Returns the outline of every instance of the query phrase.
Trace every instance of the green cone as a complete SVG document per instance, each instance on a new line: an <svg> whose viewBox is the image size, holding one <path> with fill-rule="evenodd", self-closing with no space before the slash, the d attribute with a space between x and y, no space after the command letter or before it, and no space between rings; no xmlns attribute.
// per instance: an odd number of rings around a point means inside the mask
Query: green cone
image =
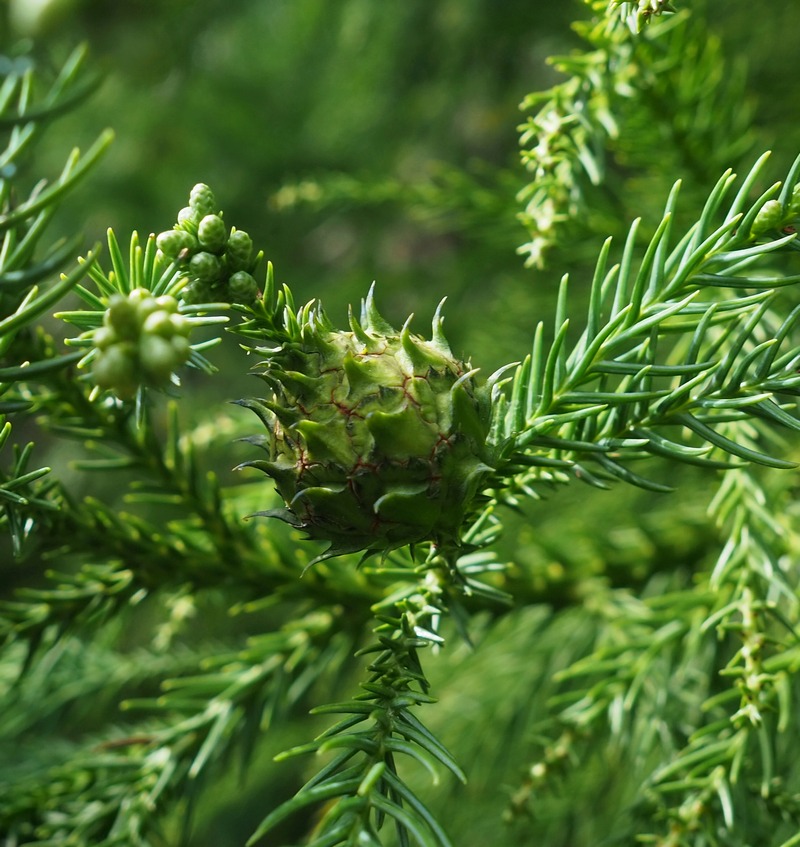
<svg viewBox="0 0 800 847"><path fill-rule="evenodd" d="M309 538L330 542L322 558L358 551L376 553L419 541L458 545L459 531L491 468L486 446L490 415L487 392L477 387L468 365L455 359L443 335L440 311L434 316L432 341L412 334L407 324L398 332L377 313L371 293L363 304L360 321L351 315L349 331L335 331L320 307L312 303L286 319L287 337L278 347L257 350L265 357L258 370L269 389L267 398L238 401L255 412L265 426L265 434L247 439L265 449L268 458L243 464L260 469L273 479L286 507L257 513L281 519L306 532Z"/></svg>

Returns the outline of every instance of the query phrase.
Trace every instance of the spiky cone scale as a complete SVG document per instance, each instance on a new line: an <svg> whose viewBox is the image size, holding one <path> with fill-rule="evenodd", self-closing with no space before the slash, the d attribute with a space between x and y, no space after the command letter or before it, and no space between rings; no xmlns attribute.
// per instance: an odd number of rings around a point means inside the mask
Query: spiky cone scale
<svg viewBox="0 0 800 847"><path fill-rule="evenodd" d="M297 312L286 310L287 337L280 346L258 350L265 358L257 370L271 391L268 399L243 399L240 404L253 410L264 424L265 433L248 440L262 447L269 457L242 465L259 469L271 477L286 507L257 513L281 519L306 532L309 538L330 543L319 559L357 551L372 554L423 541L457 547L461 526L492 467L486 444L490 415L488 395L474 383L474 372L454 357L441 331L441 317L437 310L432 341L411 333L408 323L399 331L386 323L377 311L370 292L358 321L351 315L349 331L335 331L318 305L310 304Z"/></svg>

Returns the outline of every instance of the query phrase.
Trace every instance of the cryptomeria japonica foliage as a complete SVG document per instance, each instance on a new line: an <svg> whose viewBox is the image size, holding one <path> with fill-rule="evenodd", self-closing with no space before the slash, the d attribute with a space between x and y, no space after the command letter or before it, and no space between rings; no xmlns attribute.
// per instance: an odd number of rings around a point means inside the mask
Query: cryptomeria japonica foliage
<svg viewBox="0 0 800 847"><path fill-rule="evenodd" d="M584 289L562 276L553 315L532 321L529 346L491 374L447 343L443 300L425 337L407 315L383 316L380 279L339 327L317 298L297 305L289 267L275 269L245 221L229 220L225 188L188 180L173 221L153 221L154 235L108 238L70 266L78 241L48 243L46 225L111 143L108 131L85 153L73 152L59 177L30 185L22 160L46 126L96 87L80 50L55 74L24 54L6 58L0 101L5 142L0 175L0 526L3 530L0 597L0 845L306 844L311 846L646 843L663 845L798 844L800 777L792 742L798 732L797 516L793 498L799 389L800 160L778 175L764 153L737 176L718 160L717 176L704 186L695 153L735 158L738 145L712 145L715 132L736 136L735 83L705 73L722 55L696 22L662 2L590 3L593 19L578 27L588 49L556 62L567 80L524 101L523 160L533 180L520 188L527 263L544 267L583 219L594 254ZM716 120L680 137L689 179L664 185L657 215L615 225L623 238L596 238L592 204L607 210L620 200L614 170L643 165L626 133L679 132L680 119L654 126L655 100L695 109L711 86L720 98ZM251 391L199 409L191 393L249 370ZM370 186L321 178L316 197L370 203ZM464 178L464 208L486 196ZM236 791L246 799L247 833L239 830ZM594 502L615 504L598 518Z"/></svg>

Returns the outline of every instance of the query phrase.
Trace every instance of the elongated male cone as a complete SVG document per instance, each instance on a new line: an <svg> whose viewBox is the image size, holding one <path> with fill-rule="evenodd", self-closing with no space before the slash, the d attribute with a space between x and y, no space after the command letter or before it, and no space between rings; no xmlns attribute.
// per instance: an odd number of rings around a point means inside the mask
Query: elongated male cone
<svg viewBox="0 0 800 847"><path fill-rule="evenodd" d="M266 399L239 401L256 412L266 429L266 438L248 440L263 447L269 459L244 463L271 476L286 508L257 513L281 519L330 545L320 559L355 551L378 552L421 541L458 544L459 531L492 467L486 445L490 414L488 395L474 381L468 365L455 359L442 333L439 312L434 319L433 341L411 334L407 324L398 332L379 316L370 291L359 320L351 316L350 331L335 331L317 304L311 304L298 311L293 333L278 347L258 350L265 357L258 369L271 393Z"/></svg>

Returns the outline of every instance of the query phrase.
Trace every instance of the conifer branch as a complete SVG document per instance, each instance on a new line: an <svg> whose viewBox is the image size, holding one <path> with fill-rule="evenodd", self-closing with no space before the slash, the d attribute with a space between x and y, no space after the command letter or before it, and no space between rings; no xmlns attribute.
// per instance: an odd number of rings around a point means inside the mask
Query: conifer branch
<svg viewBox="0 0 800 847"><path fill-rule="evenodd" d="M606 242L596 266L585 330L570 351L567 347L566 278L562 281L560 307L555 320L553 345L545 354L540 327L531 353L514 373L508 404L499 406L495 438L508 440L509 468L519 467L519 484L536 486L537 479L550 483L574 476L601 486L614 478L659 490L663 488L631 471L626 459L653 455L713 467L740 461L790 468L791 463L725 437L714 425L734 421L756 420L795 430L800 427L788 401L800 387L795 365L797 354L792 342L798 311L790 313L769 338L761 333L780 288L800 281L800 275L777 271L782 252L792 257L796 237L790 224L798 214L797 162L777 199L781 184L776 184L751 205L746 200L750 187L756 184L767 157L762 157L747 175L730 205L726 205L735 179L729 172L716 184L698 221L673 245L672 225L679 186L673 188L664 216L637 266L633 255L638 222L632 226L620 264L608 267L610 242ZM669 431L682 427L692 432L699 444L672 437Z"/></svg>
<svg viewBox="0 0 800 847"><path fill-rule="evenodd" d="M67 840L107 847L121 842L149 846L158 843L159 812L180 802L189 806L207 772L230 760L238 748L243 769L255 751L257 738L274 721L281 721L330 663L339 665L352 646L335 614L316 609L275 632L253 638L247 648L201 657L194 653L160 662L148 672L173 670L183 664L195 672L162 680L163 695L157 698L135 698L124 703L127 713L146 715L145 720L128 728L85 737L67 749L58 749L45 760L7 782L0 782L0 817L10 838L29 839L34 833L38 843L54 846ZM41 681L41 672L36 680L26 677L26 687ZM44 784L51 786L45 799L41 793ZM130 686L136 674L124 681Z"/></svg>
<svg viewBox="0 0 800 847"><path fill-rule="evenodd" d="M443 603L451 577L434 555L428 566L419 570L426 574L424 580L389 597L377 606L379 624L374 630L378 640L360 651L359 655L378 654L368 667L368 677L356 699L315 708L314 713L342 715L341 719L311 742L286 752L281 758L310 753L335 753L334 757L291 798L268 815L247 843L252 845L284 819L299 810L327 803L327 810L307 840L309 847L384 843L380 831L387 820L396 828L398 843L426 847L450 847L451 843L441 825L403 778L401 762L410 758L423 765L436 783L441 765L462 781L467 778L446 748L416 717L416 708L433 702L418 653L423 649L440 647L444 640L437 631L446 607Z"/></svg>
<svg viewBox="0 0 800 847"><path fill-rule="evenodd" d="M481 242L496 243L504 248L516 238L518 227L516 208L517 175L507 170L499 170L484 166L473 173L441 163L434 163L427 174L412 180L365 175L354 176L343 173L325 173L316 177L282 185L271 197L271 206L280 213L307 208L316 213L328 210L382 208L396 209L413 221L433 231L465 235Z"/></svg>
<svg viewBox="0 0 800 847"><path fill-rule="evenodd" d="M797 731L794 703L799 689L791 671L798 657L797 628L800 623L800 604L797 597L792 538L793 527L775 506L787 498L773 487L767 492L751 467L728 471L711 508L714 515L727 529L727 539L707 580L716 600L698 629L706 639L715 636L730 647L723 655L724 665L719 672L726 685L702 704L703 719L673 758L654 772L645 793L648 804L654 803L671 834L703 832L712 844L720 831L737 831L745 810L768 821L773 813L772 804L785 793L774 777L785 755L780 737ZM797 829L800 815L787 809L783 817ZM746 428L737 437L745 441L756 434Z"/></svg>
<svg viewBox="0 0 800 847"><path fill-rule="evenodd" d="M721 170L748 150L752 137L741 69L722 61L720 42L686 13L659 19L663 12L672 11L669 3L610 3L585 0L595 13L591 20L574 25L592 49L549 60L568 79L546 91L531 93L520 106L529 116L519 129L523 163L533 178L519 191L518 200L525 205L519 217L532 238L518 249L530 266L542 268L549 250L557 244L565 245L571 237L601 226L605 232L618 207L608 216L593 215L591 206L615 205L624 187L609 177L608 159L624 161L624 169L637 168L645 177L656 167L659 176L670 164L676 173L690 173L702 188Z"/></svg>

